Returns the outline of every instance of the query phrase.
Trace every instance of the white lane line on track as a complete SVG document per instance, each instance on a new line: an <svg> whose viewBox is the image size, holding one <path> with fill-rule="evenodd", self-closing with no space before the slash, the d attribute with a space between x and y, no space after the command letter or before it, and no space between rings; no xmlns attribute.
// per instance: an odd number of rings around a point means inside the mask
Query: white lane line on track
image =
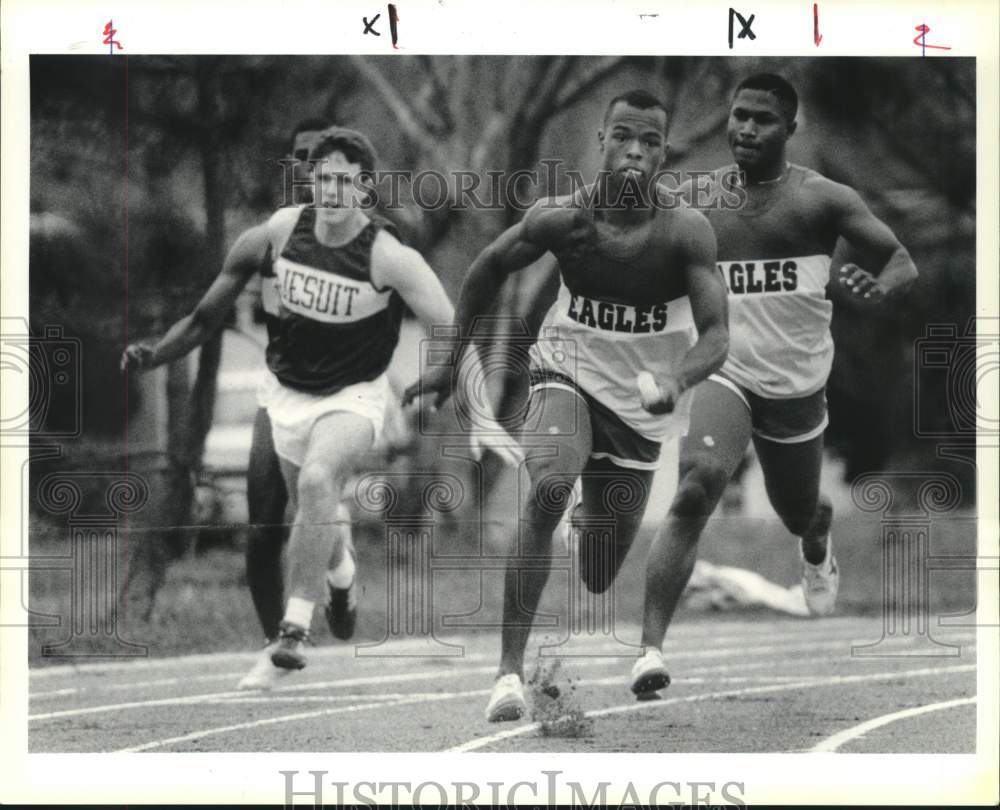
<svg viewBox="0 0 1000 810"><path fill-rule="evenodd" d="M174 737L152 741L136 746L120 750L113 753L134 753L211 736L263 726L316 718L336 714L392 707L423 702L425 703L489 695L492 689L480 689L457 692L434 693L429 697L425 695L411 695L398 700L382 701L261 719L227 726L209 728ZM760 692L782 691L808 687L814 685L831 685L841 682L891 679L895 677L910 677L945 671L964 671L975 669L974 665L953 667L943 667L831 679L819 677L804 678L798 682L703 694L665 701L655 704L633 704L588 712L586 716L594 717L640 709L646 706L685 702ZM539 724L534 723L493 737L500 739L525 733L538 728ZM482 746L474 744L482 741L474 740L471 748L464 749L460 746L449 751L469 750ZM620 678L600 679L600 682L620 682ZM487 744L494 738L487 738Z"/></svg>
<svg viewBox="0 0 1000 810"><path fill-rule="evenodd" d="M49 720L98 713L107 713L128 709L210 702L232 697L244 697L251 693L244 691L227 691L172 698L167 698L79 708L51 712L28 716L29 721ZM433 679L441 676L441 670L359 678L291 685L275 689L274 693L297 691L325 688L342 688L346 687ZM462 674L476 674L491 673L495 671L495 665L465 669Z"/></svg>
<svg viewBox="0 0 1000 810"><path fill-rule="evenodd" d="M204 675L181 676L123 683L102 683L34 693L29 692L29 700L52 699L74 695L99 694L156 687L172 686L197 682L208 682L230 680L236 681L246 673L244 669ZM709 643L715 646L750 641L745 634L733 636L701 636L684 639L688 644ZM342 647L326 648L315 651L312 658L314 664L326 664L345 658ZM815 637L817 628L814 623L804 632L773 632L761 633L770 641L793 640L804 636ZM475 653L467 655L460 659L443 659L453 662L497 661L496 654ZM968 632L961 632L943 640L966 646L976 637ZM856 625L844 628L843 642L856 642L863 630ZM686 654L684 643L673 643L668 648L668 654L672 657ZM246 656L242 653L231 653L226 659L226 664L232 664ZM622 650L620 645L602 647L609 656ZM442 666L440 672L451 669L460 670L462 664L450 663ZM204 664L199 657L187 657L190 663ZM629 652L622 651L620 658L629 658ZM830 633L825 633L824 638L830 639ZM352 655L347 661L357 661ZM818 629L829 629L825 624ZM259 651L250 661L256 660Z"/></svg>
<svg viewBox="0 0 1000 810"><path fill-rule="evenodd" d="M444 669L440 668L415 672L301 683L279 687L274 693L292 692L391 683L399 683L453 676L457 677L495 672L495 664L477 667L456 667ZM28 721L50 720L83 715L106 713L131 709L171 705L181 705L230 697L246 696L246 692L229 690L220 692L108 704L53 711L29 716ZM844 639L827 642L798 643L753 647L737 647L695 650L668 654L669 661L681 659L714 659L732 657L782 654L789 652L834 650L844 647ZM619 665L618 658L593 657L573 659L572 666L581 667Z"/></svg>
<svg viewBox="0 0 1000 810"><path fill-rule="evenodd" d="M594 718L640 711L656 710L668 706L728 697L739 697L752 694L785 691L818 686L836 686L841 684L926 676L945 672L954 673L976 670L974 665L949 666L862 675L805 678L798 682L705 693L650 702L633 702L583 713L585 717ZM529 723L491 735L474 739L444 750L453 753L473 751L501 741L533 732L540 727L540 723Z"/></svg>
<svg viewBox="0 0 1000 810"><path fill-rule="evenodd" d="M247 729L333 715L419 703L437 702L462 698L487 696L492 689L466 690L465 691L410 695L397 700L373 702L260 719L226 726L209 728L169 738L151 741L140 745L118 750L112 753L136 753L175 744ZM832 680L814 677L791 683L698 695L674 700L673 702L688 702L714 697L796 689L816 685L829 685ZM904 676L904 671L863 676L851 676L837 681L872 680ZM925 675L935 671L942 671L974 669L974 664L962 667L945 667L906 671L905 676ZM651 705L647 703L587 712L586 716L601 716L614 713ZM535 723L514 730L522 734L537 728L539 724ZM620 678L596 680L595 684L609 681L618 682ZM661 701L658 706L671 701ZM454 752L461 749L447 749Z"/></svg>
<svg viewBox="0 0 1000 810"><path fill-rule="evenodd" d="M111 684L102 683L30 694L30 699L45 699L51 697L61 697L71 694L97 693L151 687L168 686L195 682L224 680L228 678L237 680L245 674L244 670L189 677L181 676L134 682ZM344 647L326 647L315 651L312 656L313 663L329 663L344 658ZM494 662L498 659L495 653L472 653L459 658L441 659L450 662ZM610 655L620 651L623 659L637 654L638 646L634 650L618 645L606 645L602 641L597 647ZM726 636L711 635L711 644L723 645L748 641L746 634ZM769 641L810 637L814 633L792 632L770 632L766 634ZM705 635L688 639L689 643L706 642ZM230 664L245 654L233 653L226 662ZM844 640L856 640L856 629L846 636ZM683 653L683 643L670 648ZM456 663L442 664L442 669L460 665ZM536 643L545 639L535 638ZM254 661L260 653L254 655ZM352 656L351 661L358 660Z"/></svg>
<svg viewBox="0 0 1000 810"><path fill-rule="evenodd" d="M120 691L131 689L167 686L197 682L206 682L235 679L245 674L246 670L235 672L216 673L209 675L166 678L138 682L119 684L114 683L63 689L29 694L30 699L35 700L50 699L70 695Z"/></svg>
<svg viewBox="0 0 1000 810"><path fill-rule="evenodd" d="M809 752L835 752L843 745L853 740L861 737L868 732L894 722L936 711L967 705L974 705L977 701L977 697L968 697L915 707L877 717L837 733L824 740L812 748Z"/></svg>
<svg viewBox="0 0 1000 810"><path fill-rule="evenodd" d="M211 728L175 737L153 741L136 746L118 750L112 753L136 753L173 744L195 740L210 736L264 726L334 715L422 702L432 702L467 697L488 695L491 690L485 689L465 692L447 693L439 693L430 698L426 696L409 696L400 700L384 701L333 708L257 720L228 726Z"/></svg>
<svg viewBox="0 0 1000 810"><path fill-rule="evenodd" d="M259 651L251 651L198 654L122 662L111 662L55 665L32 669L30 673L31 680L64 677L74 678L82 674L100 674L119 671L135 672L167 668L191 663L204 669L220 661L230 662L238 656L251 665ZM783 626L801 628L807 634L833 626L846 624L857 627L861 624L880 627L882 619L852 616L818 618L789 618L766 622L756 622L751 619L718 623L700 622L683 623L671 628L670 639L678 640L691 636L696 637L713 636L722 633L739 633L741 637L758 635L771 636L775 627ZM333 657L354 658L353 646L324 647L324 652ZM421 639L396 643L403 650L417 650L427 643ZM471 637L445 637L440 640L450 644L469 645ZM627 625L619 628L622 632L631 631L639 638L640 629L638 625Z"/></svg>
<svg viewBox="0 0 1000 810"><path fill-rule="evenodd" d="M266 705L282 703L321 703L344 702L352 700L377 700L390 701L413 697L437 698L442 692L412 692L410 693L384 693L380 694L360 693L352 693L344 695L266 695L230 698L224 698L214 701L205 701L206 705L222 706L233 704L255 704ZM800 681L806 676L775 676L761 675L757 676L689 677L674 679L673 685L725 683L774 683ZM620 674L612 677L573 680L573 686L599 686L620 684L624 685L626 681L624 675ZM479 690L483 695L491 690Z"/></svg>

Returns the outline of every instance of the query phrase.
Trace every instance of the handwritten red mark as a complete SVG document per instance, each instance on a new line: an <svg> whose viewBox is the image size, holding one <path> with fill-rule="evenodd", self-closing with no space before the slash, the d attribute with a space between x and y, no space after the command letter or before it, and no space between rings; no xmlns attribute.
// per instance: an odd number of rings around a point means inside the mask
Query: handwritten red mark
<svg viewBox="0 0 1000 810"><path fill-rule="evenodd" d="M109 46L109 53L113 55L116 45L119 50L123 49L121 43L114 39L117 29L113 28L113 20L108 20L103 31L104 39L102 43Z"/></svg>
<svg viewBox="0 0 1000 810"><path fill-rule="evenodd" d="M926 34L931 31L930 27L923 23L915 27L915 30L919 32L917 37L913 39L914 44L922 48L922 57L926 55L926 49L929 48L944 50L952 50L949 46L934 45L925 42Z"/></svg>
<svg viewBox="0 0 1000 810"><path fill-rule="evenodd" d="M814 45L819 46L823 38L822 34L819 33L818 3L813 3L814 23Z"/></svg>
<svg viewBox="0 0 1000 810"><path fill-rule="evenodd" d="M390 28L391 37L393 48L398 49L398 36L397 25L399 17L395 4L388 4L388 9Z"/></svg>

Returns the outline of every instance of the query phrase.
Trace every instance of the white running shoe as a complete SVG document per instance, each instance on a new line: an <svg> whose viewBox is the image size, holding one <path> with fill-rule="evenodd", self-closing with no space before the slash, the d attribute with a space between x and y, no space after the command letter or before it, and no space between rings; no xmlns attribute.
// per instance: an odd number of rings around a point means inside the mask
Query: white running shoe
<svg viewBox="0 0 1000 810"><path fill-rule="evenodd" d="M527 710L522 681L519 675L512 673L501 676L496 680L485 714L487 721L492 722L499 722L514 721L520 719L526 714Z"/></svg>
<svg viewBox="0 0 1000 810"><path fill-rule="evenodd" d="M670 677L661 651L655 648L649 648L633 665L630 678L630 690L641 699L645 699L650 694L665 688L670 685Z"/></svg>
<svg viewBox="0 0 1000 810"><path fill-rule="evenodd" d="M263 649L254 665L250 670L240 681L236 688L240 690L269 690L281 679L294 671L289 669L277 667L271 662L271 655L277 647L276 641L269 644Z"/></svg>
<svg viewBox="0 0 1000 810"><path fill-rule="evenodd" d="M800 548L800 555L803 565L802 586L806 604L812 616L828 616L834 612L839 586L839 570L832 549L832 534L827 537L826 557L823 562L817 565L810 564L805 559Z"/></svg>

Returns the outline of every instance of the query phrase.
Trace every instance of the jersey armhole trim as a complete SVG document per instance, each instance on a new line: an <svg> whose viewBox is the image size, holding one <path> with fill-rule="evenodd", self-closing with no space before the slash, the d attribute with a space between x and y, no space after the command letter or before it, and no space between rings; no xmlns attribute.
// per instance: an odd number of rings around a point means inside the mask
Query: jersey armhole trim
<svg viewBox="0 0 1000 810"><path fill-rule="evenodd" d="M721 375L712 373L707 379L721 385L734 393L743 403L746 407L748 411L752 411L750 404L745 395L738 385Z"/></svg>

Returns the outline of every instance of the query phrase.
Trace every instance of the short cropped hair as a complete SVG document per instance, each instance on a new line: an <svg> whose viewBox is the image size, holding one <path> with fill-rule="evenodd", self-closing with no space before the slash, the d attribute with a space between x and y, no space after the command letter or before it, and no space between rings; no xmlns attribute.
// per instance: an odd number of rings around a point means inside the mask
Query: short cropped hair
<svg viewBox="0 0 1000 810"><path fill-rule="evenodd" d="M750 76L742 80L737 87L733 96L734 100L741 90L757 90L772 93L778 100L786 114L789 123L794 121L797 113L798 105L798 96L792 85L785 79L777 74L762 72Z"/></svg>
<svg viewBox="0 0 1000 810"><path fill-rule="evenodd" d="M377 159L375 148L365 135L355 130L341 127L331 127L321 133L316 143L312 148L309 155L309 160L319 160L336 151L342 152L349 162L360 164L362 173L370 175L374 172Z"/></svg>
<svg viewBox="0 0 1000 810"><path fill-rule="evenodd" d="M641 89L639 90L634 90L615 96L608 104L605 112L604 121L605 127L612 110L618 102L623 102L632 107L643 110L652 109L660 109L664 111L665 115L669 116L669 112L666 107L665 103L649 92Z"/></svg>

